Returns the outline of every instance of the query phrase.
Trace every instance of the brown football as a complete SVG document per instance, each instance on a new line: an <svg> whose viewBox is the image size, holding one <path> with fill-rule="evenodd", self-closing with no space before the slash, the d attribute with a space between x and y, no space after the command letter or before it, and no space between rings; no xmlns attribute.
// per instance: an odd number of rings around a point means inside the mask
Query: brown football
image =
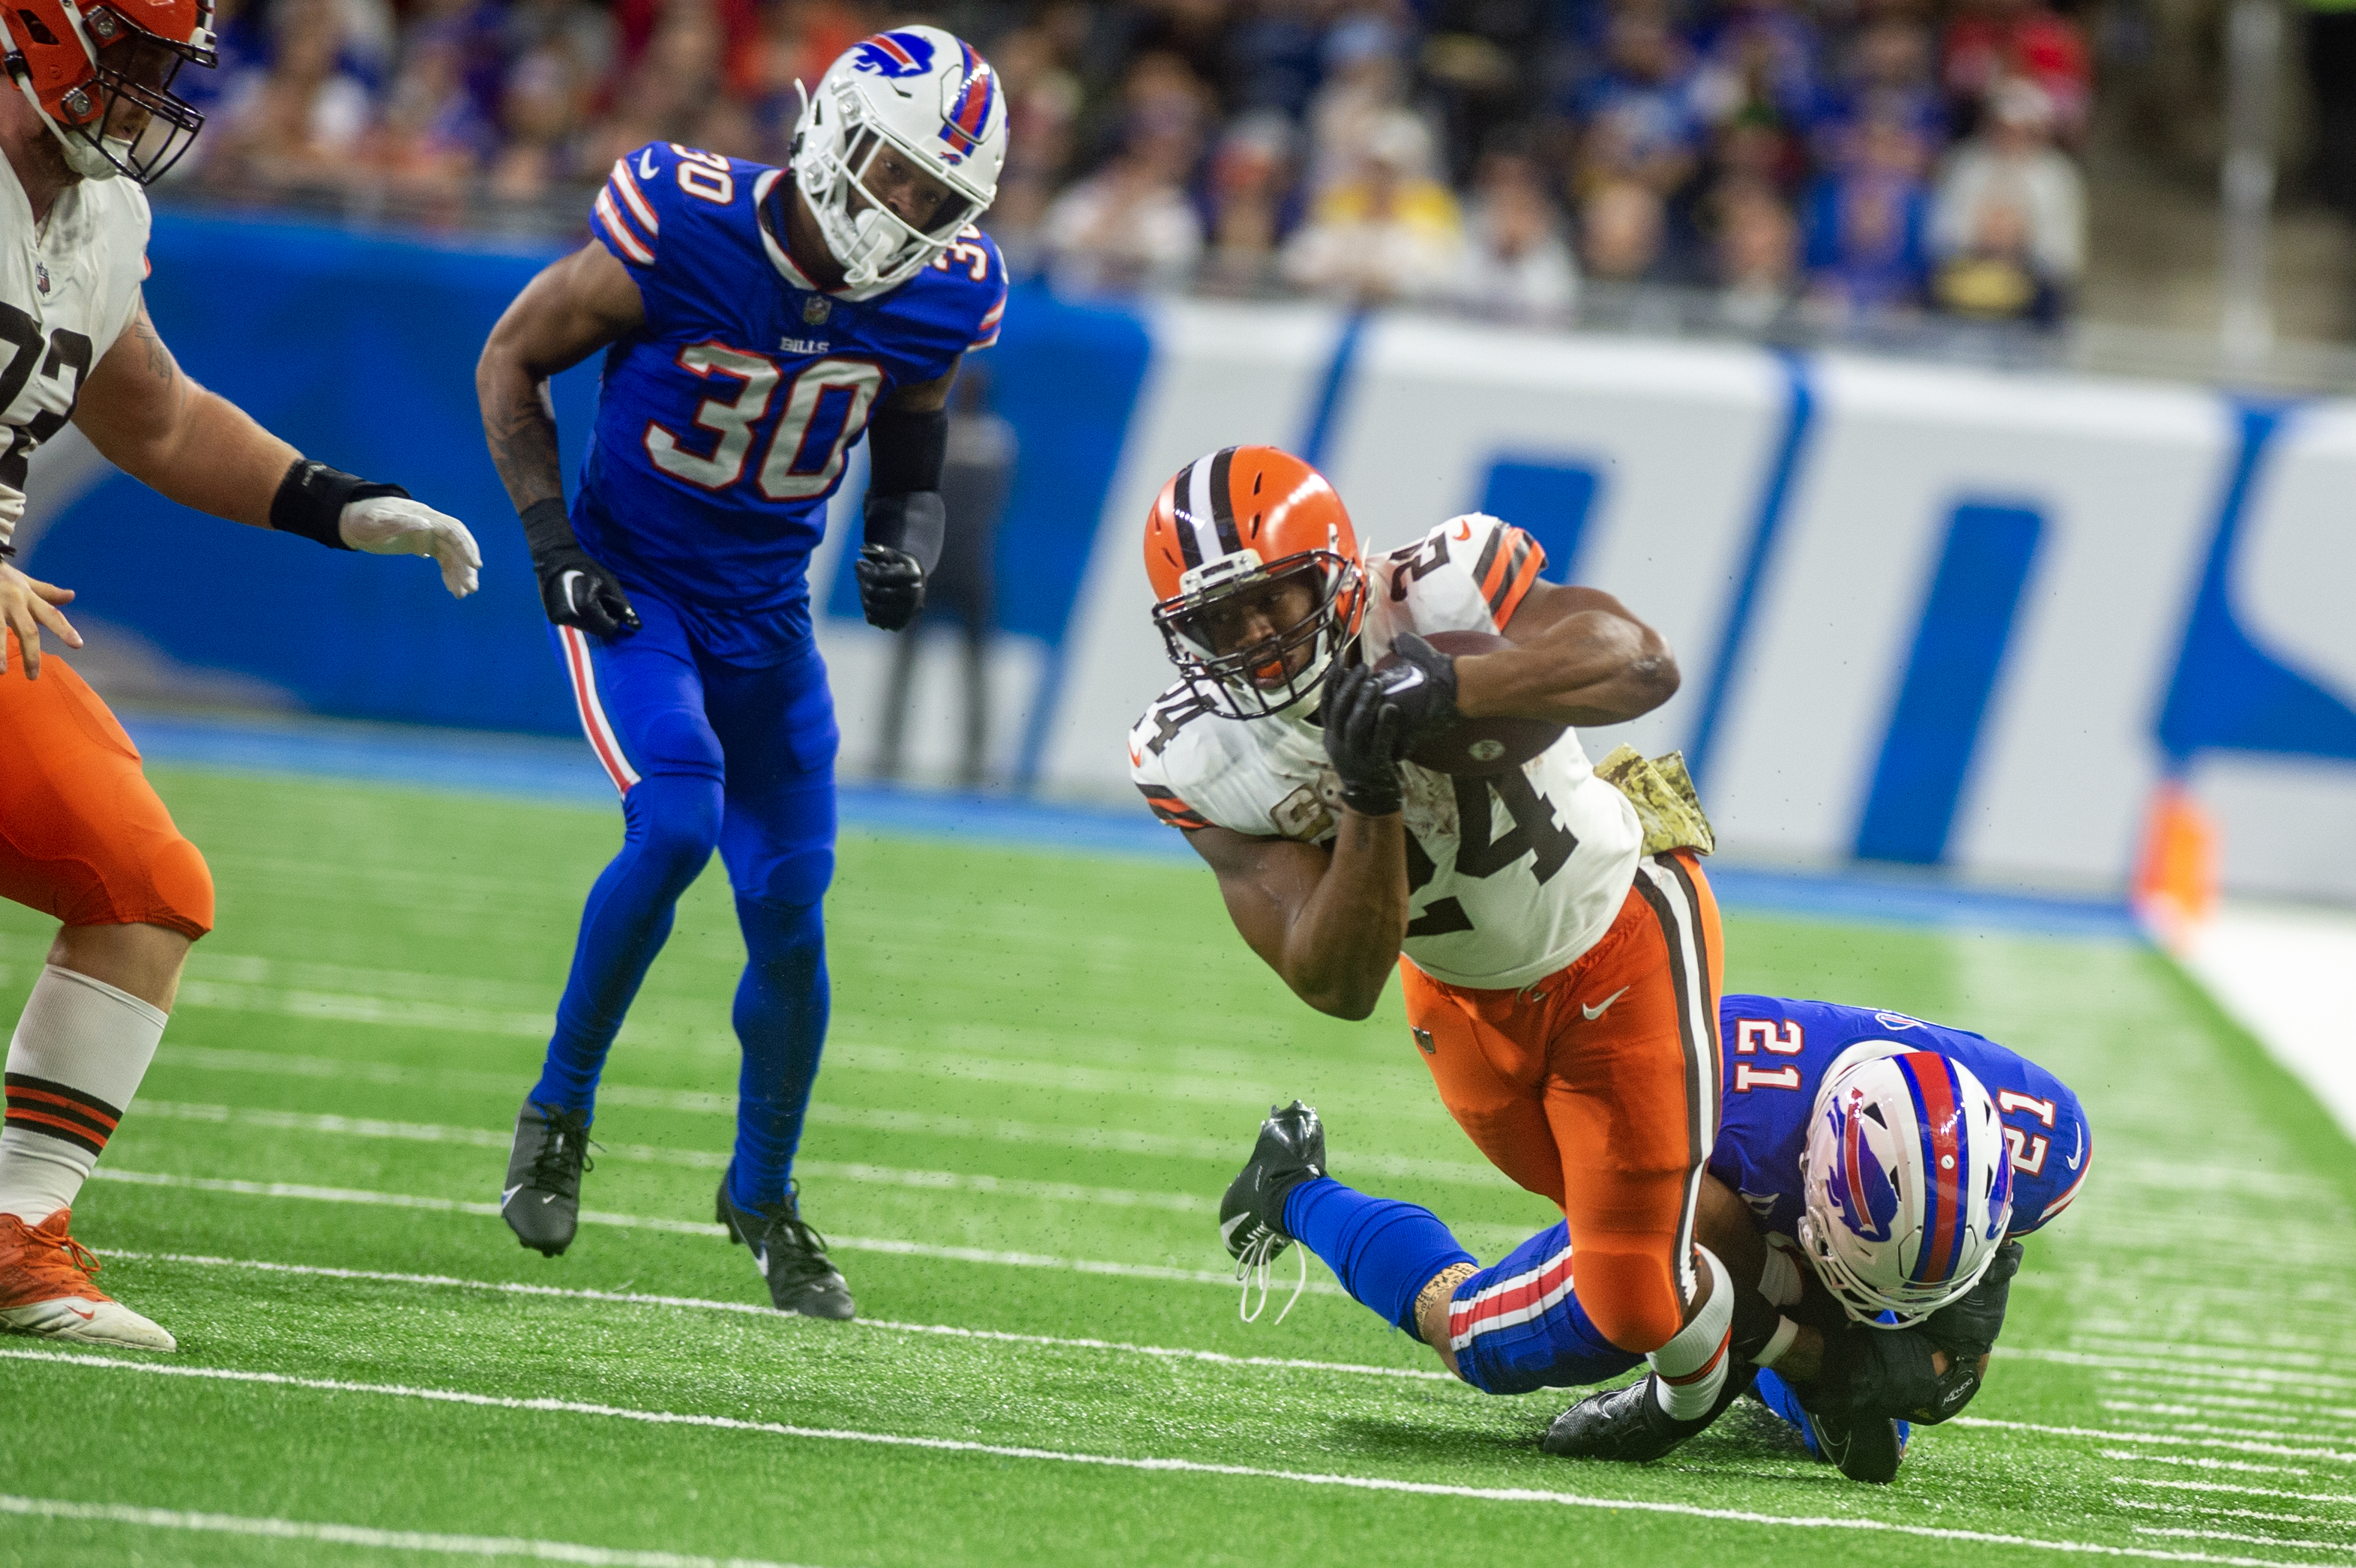
<svg viewBox="0 0 2356 1568"><path fill-rule="evenodd" d="M1409 760L1433 771L1454 776L1479 776L1510 772L1539 754L1561 737L1567 726L1544 720L1515 718L1463 719L1444 732L1429 738L1409 752ZM1441 631L1426 635L1426 640L1440 653L1461 657L1485 654L1514 646L1505 637L1477 631ZM1395 653L1380 661L1376 668L1389 668L1398 661Z"/></svg>

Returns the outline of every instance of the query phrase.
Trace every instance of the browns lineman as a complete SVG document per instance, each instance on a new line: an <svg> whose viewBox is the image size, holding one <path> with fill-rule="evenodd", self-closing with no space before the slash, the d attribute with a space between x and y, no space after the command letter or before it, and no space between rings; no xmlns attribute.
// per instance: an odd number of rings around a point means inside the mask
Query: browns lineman
<svg viewBox="0 0 2356 1568"><path fill-rule="evenodd" d="M1414 1034L1451 1113L1491 1160L1523 1187L1560 1205L1577 1258L1580 1297L1606 1339L1653 1362L1664 1422L1706 1421L1724 1385L1732 1293L1693 1232L1697 1191L1718 1125L1720 928L1711 892L1691 852L1647 856L1631 803L1594 772L1571 731L1515 772L1453 778L1403 761L1408 748L1470 718L1515 717L1583 726L1625 721L1660 706L1679 684L1671 650L1608 593L1540 581L1544 553L1523 531L1485 515L1453 517L1406 549L1363 557L1342 499L1314 468L1273 447L1236 447L1189 464L1160 492L1143 541L1159 627L1182 678L1152 705L1130 738L1133 776L1158 816L1180 829L1217 874L1227 909L1244 939L1312 1007L1341 1018L1368 1017L1396 964ZM1446 630L1502 634L1515 647L1451 659L1419 635Z"/></svg>
<svg viewBox="0 0 2356 1568"><path fill-rule="evenodd" d="M183 63L213 64L209 0L8 0L0 26L11 90L0 91L0 895L54 915L63 923L6 1051L5 1129L0 1129L0 1328L91 1343L170 1350L172 1336L95 1287L96 1264L69 1233L70 1208L153 1059L190 944L211 927L214 897L208 869L142 775L138 754L106 707L61 659L41 654L43 628L71 648L82 643L61 610L75 596L8 564L32 452L71 420L111 463L177 501L237 522L302 535L330 548L433 556L454 596L473 592L481 558L465 526L380 485L315 463L182 375L145 314L142 298L149 216L143 188L186 150L202 118L169 88Z"/></svg>

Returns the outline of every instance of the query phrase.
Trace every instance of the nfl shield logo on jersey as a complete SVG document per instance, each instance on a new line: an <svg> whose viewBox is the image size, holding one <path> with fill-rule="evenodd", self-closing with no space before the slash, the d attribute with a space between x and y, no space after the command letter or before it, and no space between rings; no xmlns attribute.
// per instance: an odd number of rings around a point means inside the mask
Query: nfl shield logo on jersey
<svg viewBox="0 0 2356 1568"><path fill-rule="evenodd" d="M807 325L818 325L826 321L831 314L831 302L823 296L813 294L805 298L801 310L802 317Z"/></svg>
<svg viewBox="0 0 2356 1568"><path fill-rule="evenodd" d="M49 276L44 263L36 261L36 280L38 292L44 295L48 294L51 287Z"/></svg>

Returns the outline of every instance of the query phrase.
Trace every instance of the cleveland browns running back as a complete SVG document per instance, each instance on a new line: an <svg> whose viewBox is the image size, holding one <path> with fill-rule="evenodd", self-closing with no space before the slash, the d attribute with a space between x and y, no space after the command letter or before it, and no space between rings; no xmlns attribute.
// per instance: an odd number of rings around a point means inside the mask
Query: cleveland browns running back
<svg viewBox="0 0 2356 1568"><path fill-rule="evenodd" d="M1486 776L1450 777L1406 760L1408 751L1471 719L1515 718L1577 726L1626 721L1658 706L1676 690L1676 661L1664 641L1606 592L1543 581L1544 551L1508 521L1467 514L1387 554L1364 554L1341 496L1315 468L1274 447L1235 447L1198 459L1165 485L1148 517L1144 544L1157 625L1181 677L1130 732L1132 774L1159 818L1182 831L1215 871L1238 932L1308 1004L1337 1017L1367 1017L1396 965L1416 1040L1453 1116L1501 1170L1559 1205L1580 1260L1580 1296L1606 1341L1652 1360L1666 1419L1704 1419L1721 1387L1732 1293L1694 1234L1696 1195L1718 1123L1720 926L1697 854L1684 848L1647 856L1636 811L1591 765L1571 731L1519 767ZM1501 634L1512 647L1451 657L1427 639L1444 630Z"/></svg>
<svg viewBox="0 0 2356 1568"><path fill-rule="evenodd" d="M12 0L0 14L0 45L13 90L0 91L0 895L57 917L62 925L8 1047L0 1160L0 1329L108 1346L174 1349L172 1335L95 1286L96 1261L69 1234L70 1208L132 1098L158 1043L189 945L212 926L213 890L203 857L178 833L114 717L60 656L41 651L42 630L73 648L82 642L61 610L75 595L9 565L32 453L71 421L116 467L183 504L241 523L301 535L328 548L433 556L454 596L473 592L481 559L464 524L408 498L406 492L313 462L181 373L143 307L149 218L144 189L186 150L203 117L169 90L180 67L215 62L208 0Z"/></svg>

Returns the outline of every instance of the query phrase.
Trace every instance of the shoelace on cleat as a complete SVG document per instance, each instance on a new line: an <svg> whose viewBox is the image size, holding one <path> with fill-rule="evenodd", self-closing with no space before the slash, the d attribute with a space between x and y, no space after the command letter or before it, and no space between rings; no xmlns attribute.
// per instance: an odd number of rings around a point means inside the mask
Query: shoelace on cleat
<svg viewBox="0 0 2356 1568"><path fill-rule="evenodd" d="M1291 1243L1285 1237L1262 1226L1248 1242L1238 1258L1236 1276L1242 1287L1238 1313L1244 1323L1256 1323L1264 1311L1270 1292L1269 1278L1274 1255ZM1280 1326L1305 1291L1307 1277L1305 1248L1301 1250L1298 1259L1299 1272L1294 1289L1272 1326ZM1251 1301L1255 1287L1259 1292L1257 1307Z"/></svg>
<svg viewBox="0 0 2356 1568"><path fill-rule="evenodd" d="M46 1285L91 1285L90 1295L107 1300L91 1281L103 1267L100 1260L69 1233L58 1233L54 1237L37 1227L27 1226L22 1228L31 1244L20 1266L25 1276Z"/></svg>
<svg viewBox="0 0 2356 1568"><path fill-rule="evenodd" d="M835 1271L827 1254L828 1243L822 1234L798 1213L798 1183L789 1183L787 1200L754 1211L765 1221L766 1238L773 1245L781 1240L787 1244L782 1249L787 1280L792 1284L819 1278Z"/></svg>
<svg viewBox="0 0 2356 1568"><path fill-rule="evenodd" d="M588 1149L599 1147L588 1138L585 1125L573 1125L569 1119L552 1115L548 1118L548 1134L529 1171L529 1185L538 1191L562 1191L568 1183L576 1196L580 1176L595 1168Z"/></svg>

